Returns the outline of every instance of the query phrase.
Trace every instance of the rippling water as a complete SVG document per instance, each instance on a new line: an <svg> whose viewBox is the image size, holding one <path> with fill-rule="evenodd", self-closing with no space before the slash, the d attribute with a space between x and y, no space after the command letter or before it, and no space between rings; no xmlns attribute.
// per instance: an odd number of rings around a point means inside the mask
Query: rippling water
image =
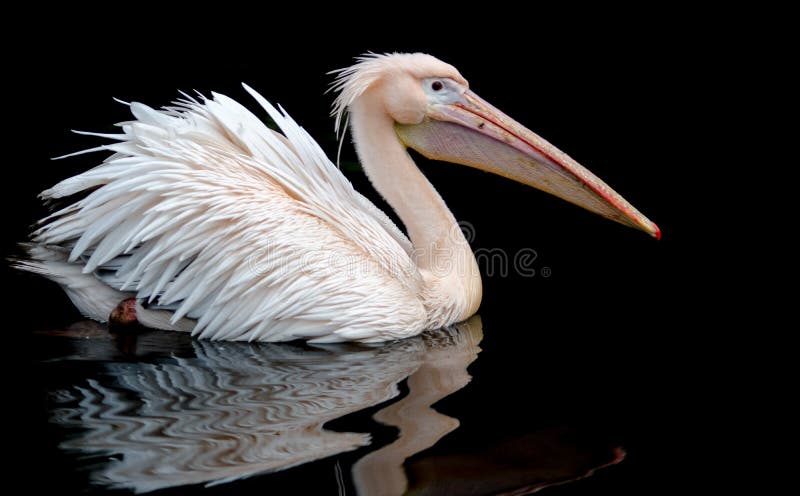
<svg viewBox="0 0 800 496"><path fill-rule="evenodd" d="M430 450L442 439L459 431L459 416L442 414L431 406L468 386L471 378L467 369L479 356L483 334L479 316L456 327L382 345L332 345L220 343L194 340L177 333L149 332L136 337L111 335L101 326L86 321L40 337L66 344L42 363L42 368L71 366L70 379L49 391L50 422L64 432L58 449L79 469L87 470L86 489L123 488L144 492L189 485L217 485L292 468L302 480L304 464L328 458L334 465L335 485L330 485L331 494L466 494L527 493L588 476L598 468L622 461L623 449L603 441L580 439L569 427L559 426L511 436L501 434L487 443L476 441L454 451L440 453ZM262 480L264 490L271 488L270 474ZM491 430L502 426L486 425Z"/></svg>

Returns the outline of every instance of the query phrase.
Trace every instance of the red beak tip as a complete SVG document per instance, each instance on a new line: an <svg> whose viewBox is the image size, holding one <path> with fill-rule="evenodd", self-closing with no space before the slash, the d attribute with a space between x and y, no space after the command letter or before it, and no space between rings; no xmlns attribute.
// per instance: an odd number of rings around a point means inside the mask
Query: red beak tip
<svg viewBox="0 0 800 496"><path fill-rule="evenodd" d="M659 227L657 226L655 226L655 230L654 237L658 240L662 239L661 238L661 231Z"/></svg>

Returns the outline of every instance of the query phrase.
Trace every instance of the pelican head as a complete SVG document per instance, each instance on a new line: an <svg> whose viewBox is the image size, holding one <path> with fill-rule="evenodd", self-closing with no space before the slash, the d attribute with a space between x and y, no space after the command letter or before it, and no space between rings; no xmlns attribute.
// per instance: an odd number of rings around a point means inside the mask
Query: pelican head
<svg viewBox="0 0 800 496"><path fill-rule="evenodd" d="M340 92L333 109L338 130L346 109L367 103L364 108L383 110L394 122L394 129L401 143L428 158L470 166L506 177L549 193L617 222L646 232L656 238L660 238L659 228L604 182L573 159L475 94L464 77L452 66L426 54L368 55L360 58L354 66L341 70L334 87Z"/></svg>

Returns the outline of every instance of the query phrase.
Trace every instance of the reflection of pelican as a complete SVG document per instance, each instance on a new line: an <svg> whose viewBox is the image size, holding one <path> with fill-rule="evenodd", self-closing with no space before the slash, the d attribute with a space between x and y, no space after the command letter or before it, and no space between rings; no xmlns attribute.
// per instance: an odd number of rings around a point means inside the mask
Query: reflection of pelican
<svg viewBox="0 0 800 496"><path fill-rule="evenodd" d="M53 420L60 424L88 429L81 437L65 442L63 447L93 453L104 452L123 455L97 474L98 482L145 491L186 484L228 481L261 472L279 470L369 444L369 434L335 432L322 428L326 422L390 399L398 394L397 384L413 373L409 395L400 404L417 405L413 410L421 414L413 437L414 418L402 419L401 449L385 450L387 462L376 454L365 463L377 466L399 466L403 458L429 446L458 424L454 419L441 423L428 423L437 415L427 409L428 404L462 387L467 381L466 366L475 358L482 335L479 317L457 327L378 347L353 346L313 349L284 345L254 345L193 341L197 358L174 358L156 363L110 363L107 368L114 384L95 379L76 389L78 405L57 409ZM448 427L426 431L438 424ZM64 392L58 396L68 399L71 395ZM436 376L441 382L428 380Z"/></svg>
<svg viewBox="0 0 800 496"><path fill-rule="evenodd" d="M353 466L353 479L359 494L401 494L405 492L407 481L402 465L408 457L432 446L442 437L459 426L458 420L441 414L432 409L431 405L465 386L471 380L465 368L477 357L480 334L472 331L472 325L479 331L481 322L475 318L467 322L469 331L461 334L445 335L439 334L423 335L427 350L424 361L407 380L409 395L374 414L376 420L400 428L400 437L394 443L364 456ZM442 338L450 338L455 342L450 347L438 344Z"/></svg>

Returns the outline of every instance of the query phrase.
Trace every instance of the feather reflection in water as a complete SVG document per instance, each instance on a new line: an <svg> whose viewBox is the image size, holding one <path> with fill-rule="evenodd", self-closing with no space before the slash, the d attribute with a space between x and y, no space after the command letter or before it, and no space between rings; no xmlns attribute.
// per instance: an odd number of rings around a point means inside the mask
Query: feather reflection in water
<svg viewBox="0 0 800 496"><path fill-rule="evenodd" d="M475 358L482 333L478 316L458 327L380 346L342 345L313 348L283 344L250 344L192 341L196 358L170 358L154 363L108 363L107 374L58 395L63 398L77 397L78 405L57 409L52 419L59 424L88 431L61 446L86 453L121 455L93 475L97 482L144 492L167 487L199 483L220 483L260 473L283 469L368 445L371 439L366 433L336 432L323 429L324 423L391 399L399 394L397 383L446 355L470 357L452 365L458 387L437 388L431 397L440 398L466 384L466 366ZM421 450L431 445L449 430L434 429L434 433L416 444ZM411 394L426 393L414 385ZM418 420L424 423L432 416L425 415ZM396 465L394 456L386 466Z"/></svg>

